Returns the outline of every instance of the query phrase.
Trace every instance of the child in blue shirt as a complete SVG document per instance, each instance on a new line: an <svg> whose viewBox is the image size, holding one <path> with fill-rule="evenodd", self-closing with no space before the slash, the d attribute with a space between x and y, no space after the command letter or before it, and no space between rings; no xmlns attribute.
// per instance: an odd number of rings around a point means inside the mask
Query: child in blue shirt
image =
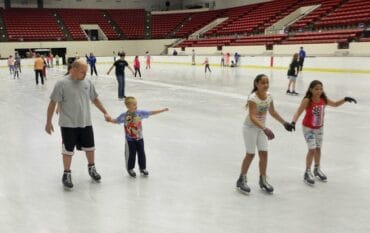
<svg viewBox="0 0 370 233"><path fill-rule="evenodd" d="M95 56L94 57L93 53L90 53L90 56L87 56L86 54L87 63L89 64L91 73L91 77L93 74L94 72L96 76L98 76L96 68L96 64L97 60Z"/></svg>
<svg viewBox="0 0 370 233"><path fill-rule="evenodd" d="M146 158L144 148L144 143L142 129L142 119L148 118L149 116L161 113L170 110L166 108L159 110L153 111L137 110L137 100L133 97L125 97L125 104L127 108L127 112L122 113L115 119L110 119L109 122L119 124L124 124L125 133L126 137L125 155L126 163L126 167L128 172L131 177L136 177L135 171L133 170L135 166L136 154L138 154L138 161L141 174L145 176L150 175L146 169Z"/></svg>

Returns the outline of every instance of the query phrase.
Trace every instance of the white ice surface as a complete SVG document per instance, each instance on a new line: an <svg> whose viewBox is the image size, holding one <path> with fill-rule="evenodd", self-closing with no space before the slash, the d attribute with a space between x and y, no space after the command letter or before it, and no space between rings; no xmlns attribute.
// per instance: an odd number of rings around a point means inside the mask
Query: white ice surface
<svg viewBox="0 0 370 233"><path fill-rule="evenodd" d="M98 184L91 181L87 173L85 156L78 151L73 159L72 176L75 187L70 191L65 191L62 186L61 138L56 116L53 121L56 132L50 137L44 130L49 95L56 81L62 78L63 69L50 70L45 86L35 86L33 70L25 68L19 80L13 80L6 69L0 70L0 233L7 233L93 233L116 233L120 232L153 233L307 233L315 232L330 233L364 233L370 231L370 140L370 79L369 75L303 72L297 81L299 97L285 95L287 83L286 71L242 69L211 67L213 74L204 75L203 68L180 65L153 65L152 70L142 70L143 80L134 79L128 73L126 91L137 98L140 109L153 110L168 106L170 111L145 120L143 124L149 178L129 178L124 168L124 134L123 127L106 123L101 113L93 106L92 110L96 149L96 166L102 177L102 182ZM258 158L253 162L248 177L252 191L249 196L242 195L234 188L245 152L241 130L246 113L244 106L254 78L259 73L266 73L270 78L270 91L274 98L275 107L284 118L290 121L299 104L310 81L316 79L323 81L326 94L333 100L348 96L357 97L358 105L346 104L338 108L327 108L322 159L322 170L328 174L328 183L317 182L314 187L308 187L302 181L307 148L299 124L295 133L287 133L279 123L268 117L268 124L277 137L269 144L268 174L275 189L274 195L267 195L258 188ZM118 101L115 77L103 75L93 79L101 100L111 115L116 116L125 110L123 103ZM100 65L97 70L101 74L106 73L109 66Z"/></svg>

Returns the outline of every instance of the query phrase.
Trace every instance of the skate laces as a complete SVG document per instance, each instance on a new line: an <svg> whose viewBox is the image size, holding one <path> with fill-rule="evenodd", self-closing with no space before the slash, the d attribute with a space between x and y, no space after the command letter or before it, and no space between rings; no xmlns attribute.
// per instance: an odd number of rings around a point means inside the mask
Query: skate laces
<svg viewBox="0 0 370 233"><path fill-rule="evenodd" d="M71 173L66 173L66 179L68 183L71 183L72 182L71 177Z"/></svg>
<svg viewBox="0 0 370 233"><path fill-rule="evenodd" d="M321 167L316 167L315 169L317 174L322 177L326 177L326 176L322 171L320 168Z"/></svg>
<svg viewBox="0 0 370 233"><path fill-rule="evenodd" d="M269 187L273 187L269 184L268 180L269 182L270 178L271 177L266 176L262 176L262 181L264 184L265 185Z"/></svg>
<svg viewBox="0 0 370 233"><path fill-rule="evenodd" d="M242 184L245 186L247 186L247 176L246 175L242 175Z"/></svg>
<svg viewBox="0 0 370 233"><path fill-rule="evenodd" d="M311 171L312 170L307 170L306 173L309 179L313 179L313 175Z"/></svg>
<svg viewBox="0 0 370 233"><path fill-rule="evenodd" d="M96 175L97 174L95 166L93 166L89 167L89 169L90 173Z"/></svg>

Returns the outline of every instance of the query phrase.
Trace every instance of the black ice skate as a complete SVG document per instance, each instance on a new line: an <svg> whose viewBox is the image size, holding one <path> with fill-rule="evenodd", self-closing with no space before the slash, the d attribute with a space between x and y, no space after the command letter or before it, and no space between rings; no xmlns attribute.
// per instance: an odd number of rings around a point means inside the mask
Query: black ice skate
<svg viewBox="0 0 370 233"><path fill-rule="evenodd" d="M128 170L128 173L131 177L136 178L136 174L134 170L130 169L132 170Z"/></svg>
<svg viewBox="0 0 370 233"><path fill-rule="evenodd" d="M140 171L141 175L145 176L145 177L149 176L149 172L145 169L141 169Z"/></svg>
<svg viewBox="0 0 370 233"><path fill-rule="evenodd" d="M259 184L260 188L264 190L269 193L273 193L274 189L273 186L268 183L266 179L266 176L260 176Z"/></svg>
<svg viewBox="0 0 370 233"><path fill-rule="evenodd" d="M316 166L315 165L314 172L314 176L318 178L319 178L320 181L325 182L327 181L327 176L321 171L320 167Z"/></svg>
<svg viewBox="0 0 370 233"><path fill-rule="evenodd" d="M249 194L251 190L249 186L247 184L247 176L245 175L240 175L239 179L237 181L236 186L238 190L242 193L247 194Z"/></svg>
<svg viewBox="0 0 370 233"><path fill-rule="evenodd" d="M92 166L88 166L88 172L91 178L95 181L100 181L101 179L101 177L99 173L97 173L95 165L90 165Z"/></svg>
<svg viewBox="0 0 370 233"><path fill-rule="evenodd" d="M304 179L305 183L307 183L309 185L314 185L315 183L314 177L311 171L312 170L306 170L306 172L304 174Z"/></svg>
<svg viewBox="0 0 370 233"><path fill-rule="evenodd" d="M71 176L71 172L70 171L66 172L66 170L63 174L62 178L62 182L64 186L65 187L71 189L69 188L73 188L73 185Z"/></svg>

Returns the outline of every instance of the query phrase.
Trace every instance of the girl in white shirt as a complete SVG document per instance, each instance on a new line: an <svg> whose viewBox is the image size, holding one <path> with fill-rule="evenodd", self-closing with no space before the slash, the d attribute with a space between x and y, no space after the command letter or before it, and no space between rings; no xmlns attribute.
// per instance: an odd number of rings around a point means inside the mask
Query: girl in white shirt
<svg viewBox="0 0 370 233"><path fill-rule="evenodd" d="M251 94L248 99L246 107L250 111L245 121L243 128L243 133L246 149L246 155L243 161L241 169L241 173L236 185L239 190L244 193L249 193L251 190L247 183L247 173L250 165L254 157L256 147L257 145L258 152L260 159L259 165L260 173L260 177L259 184L262 189L270 193L274 190L273 186L268 183L266 179L266 174L268 155L268 140L272 140L274 136L273 132L265 126L267 112L271 113L271 116L284 125L285 129L292 132L292 125L286 122L275 110L272 97L268 91L269 85L269 80L267 76L263 74L259 74L254 81L254 87Z"/></svg>

